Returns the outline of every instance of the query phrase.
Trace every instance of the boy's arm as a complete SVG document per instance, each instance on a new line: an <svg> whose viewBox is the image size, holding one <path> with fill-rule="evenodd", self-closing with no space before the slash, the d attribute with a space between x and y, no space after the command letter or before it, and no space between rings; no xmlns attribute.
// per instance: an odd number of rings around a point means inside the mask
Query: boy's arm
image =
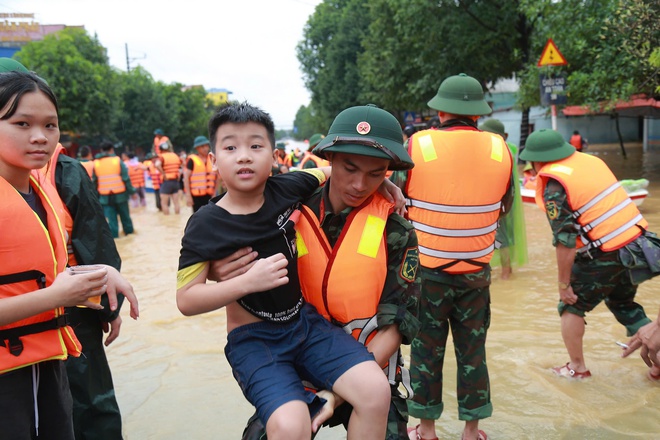
<svg viewBox="0 0 660 440"><path fill-rule="evenodd" d="M205 313L224 307L251 293L266 291L288 283L287 271L286 267L289 262L283 254L279 253L267 258L257 260L253 266L245 273L234 278L216 283L206 284L209 267L209 262L199 263L179 270L177 284L177 305L182 314L189 316Z"/></svg>

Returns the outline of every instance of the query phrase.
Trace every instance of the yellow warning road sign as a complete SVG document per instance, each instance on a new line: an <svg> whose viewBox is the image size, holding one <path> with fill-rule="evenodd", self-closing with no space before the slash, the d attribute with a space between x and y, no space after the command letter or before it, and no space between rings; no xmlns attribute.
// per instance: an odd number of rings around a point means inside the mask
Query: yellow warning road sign
<svg viewBox="0 0 660 440"><path fill-rule="evenodd" d="M568 64L566 60L557 47L553 40L549 38L544 48L540 59L537 64L538 67L547 66L559 66Z"/></svg>

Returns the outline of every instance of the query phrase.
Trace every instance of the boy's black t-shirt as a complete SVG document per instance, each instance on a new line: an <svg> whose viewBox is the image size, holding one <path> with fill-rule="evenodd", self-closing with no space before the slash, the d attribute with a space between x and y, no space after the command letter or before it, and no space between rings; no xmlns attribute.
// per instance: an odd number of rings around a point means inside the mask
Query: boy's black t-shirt
<svg viewBox="0 0 660 440"><path fill-rule="evenodd" d="M267 181L264 193L264 204L257 212L245 215L233 215L215 204L222 196L212 199L210 203L199 209L189 220L184 233L179 263L179 271L196 263L221 259L246 246L250 246L259 253L257 258L266 258L278 253L284 254L288 261L287 267L289 283L268 291L250 294L240 299L239 304L252 314L264 320L275 322L288 322L297 316L303 301L298 277L296 244L294 227L300 213L299 209L301 201L311 195L319 185L318 177L306 172L293 172L270 177Z"/></svg>

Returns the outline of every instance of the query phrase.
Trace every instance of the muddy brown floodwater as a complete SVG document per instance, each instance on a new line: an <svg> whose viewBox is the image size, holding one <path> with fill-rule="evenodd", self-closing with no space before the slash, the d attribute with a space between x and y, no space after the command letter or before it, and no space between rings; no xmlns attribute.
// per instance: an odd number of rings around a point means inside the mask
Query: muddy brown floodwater
<svg viewBox="0 0 660 440"><path fill-rule="evenodd" d="M628 359L620 359L620 349L614 341L626 341L625 332L603 304L590 313L584 342L585 358L594 377L581 383L554 377L549 368L566 363L567 357L560 334L560 322L556 310L557 297L555 256L548 224L543 213L534 205L524 205L530 262L522 268L515 268L511 280L500 280L496 269L492 286L492 321L487 347L494 414L479 424L492 440L507 439L599 439L660 439L660 385L646 379L647 368L636 353ZM123 419L125 440L159 439L178 440L239 439L246 421L253 412L233 378L223 352L226 339L226 318L223 310L196 317L183 317L175 304L176 276L181 235L192 208L183 207L181 215L165 216L156 212L152 194L147 194L149 206L132 212L137 234L116 240L123 262L122 273L131 281L140 300L141 318L137 321L131 320L125 307L120 338L107 349ZM608 163L619 179L650 179L649 194L640 209L649 222L651 231L660 232L660 152L643 154L639 146L628 147L628 158L624 160L617 146L593 146L590 150ZM457 420L455 392L455 360L451 349L445 364L445 412L436 425L439 437L459 439L464 423ZM641 285L637 297L649 316L656 316L660 305L660 277ZM342 428L324 429L316 439L333 440L346 438Z"/></svg>

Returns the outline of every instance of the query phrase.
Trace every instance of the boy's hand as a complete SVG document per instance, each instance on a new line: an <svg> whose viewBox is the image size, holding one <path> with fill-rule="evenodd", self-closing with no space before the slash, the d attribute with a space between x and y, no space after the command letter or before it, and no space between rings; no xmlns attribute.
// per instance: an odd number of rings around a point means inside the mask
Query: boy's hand
<svg viewBox="0 0 660 440"><path fill-rule="evenodd" d="M404 217L407 212L405 205L406 200L401 189L390 180L386 178L383 182L378 189L379 193L387 200L395 204L395 212L400 215Z"/></svg>
<svg viewBox="0 0 660 440"><path fill-rule="evenodd" d="M207 279L218 282L228 280L245 273L253 266L258 253L254 251L249 246L238 250L229 256L223 259L213 261L209 266L209 271L207 275Z"/></svg>
<svg viewBox="0 0 660 440"><path fill-rule="evenodd" d="M323 406L312 419L312 432L316 433L323 423L327 421L334 414L334 410L337 406L337 397L332 391L326 390L320 390L315 394L320 398L326 399L326 403Z"/></svg>
<svg viewBox="0 0 660 440"><path fill-rule="evenodd" d="M287 284L290 280L287 276L288 272L286 268L288 261L282 253L278 253L267 258L257 260L251 268L246 272L245 276L249 278L250 285L255 292L260 292L268 290Z"/></svg>

